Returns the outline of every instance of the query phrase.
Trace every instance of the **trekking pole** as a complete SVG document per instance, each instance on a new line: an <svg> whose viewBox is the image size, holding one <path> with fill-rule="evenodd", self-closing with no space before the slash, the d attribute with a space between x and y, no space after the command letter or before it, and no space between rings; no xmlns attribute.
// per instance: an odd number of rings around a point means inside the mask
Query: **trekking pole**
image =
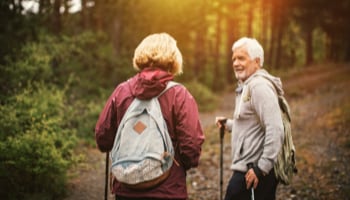
<svg viewBox="0 0 350 200"><path fill-rule="evenodd" d="M107 200L108 198L108 187L109 171L109 152L106 152L106 160L105 175L105 192L104 199Z"/></svg>
<svg viewBox="0 0 350 200"><path fill-rule="evenodd" d="M254 187L252 184L251 189L251 200L255 200L254 193ZM248 170L252 168L253 168L253 164L251 163L249 163L247 164Z"/></svg>
<svg viewBox="0 0 350 200"><path fill-rule="evenodd" d="M224 199L223 198L223 138L224 140L225 127L226 119L222 120L219 120L220 125L221 123L220 132L220 200Z"/></svg>

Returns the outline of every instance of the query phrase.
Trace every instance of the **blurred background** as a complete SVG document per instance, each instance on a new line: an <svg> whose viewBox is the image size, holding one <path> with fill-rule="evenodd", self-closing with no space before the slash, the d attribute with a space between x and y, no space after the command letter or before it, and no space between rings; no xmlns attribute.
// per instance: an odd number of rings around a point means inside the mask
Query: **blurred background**
<svg viewBox="0 0 350 200"><path fill-rule="evenodd" d="M134 50L144 37L152 33L167 32L175 38L184 58L184 74L176 78L189 89L198 102L200 112L210 112L217 108L220 95L228 89L232 89L235 81L232 69L231 50L233 42L243 36L254 37L263 45L265 53L265 68L281 75L294 71L301 71L315 65L326 63L345 63L350 61L350 0L331 1L325 0L140 0L1 0L0 5L0 171L1 198L6 199L58 199L65 195L67 179L67 171L85 157L75 151L81 145L95 148L93 131L98 115L115 86L126 80L135 73L131 63Z"/></svg>

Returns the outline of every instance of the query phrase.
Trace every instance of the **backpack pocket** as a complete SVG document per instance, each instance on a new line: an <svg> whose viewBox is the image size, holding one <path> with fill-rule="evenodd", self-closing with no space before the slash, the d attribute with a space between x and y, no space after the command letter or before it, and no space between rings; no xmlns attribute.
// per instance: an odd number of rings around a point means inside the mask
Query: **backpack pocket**
<svg viewBox="0 0 350 200"><path fill-rule="evenodd" d="M129 188L136 189L148 189L156 186L166 179L170 173L170 169L166 171L163 171L162 162L159 160L152 158L146 158L139 162L130 163L130 162L120 163L112 167L112 172L116 179L120 182L125 186Z"/></svg>

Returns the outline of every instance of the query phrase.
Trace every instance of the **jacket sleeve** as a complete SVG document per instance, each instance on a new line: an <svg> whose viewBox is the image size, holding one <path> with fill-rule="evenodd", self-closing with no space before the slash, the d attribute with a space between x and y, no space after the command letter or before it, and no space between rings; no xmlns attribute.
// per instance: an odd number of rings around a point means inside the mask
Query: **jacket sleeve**
<svg viewBox="0 0 350 200"><path fill-rule="evenodd" d="M181 162L186 170L198 166L201 152L201 146L204 141L204 136L199 119L198 107L196 102L192 95L185 89L176 95L176 111L177 109L176 117L177 123L176 121L175 129L178 141L177 148L179 148Z"/></svg>
<svg viewBox="0 0 350 200"><path fill-rule="evenodd" d="M116 95L116 91L114 91L107 101L100 115L95 127L95 138L97 146L102 152L106 152L111 150L113 146L115 135L117 130L116 115L116 105L115 107L116 101L115 97Z"/></svg>

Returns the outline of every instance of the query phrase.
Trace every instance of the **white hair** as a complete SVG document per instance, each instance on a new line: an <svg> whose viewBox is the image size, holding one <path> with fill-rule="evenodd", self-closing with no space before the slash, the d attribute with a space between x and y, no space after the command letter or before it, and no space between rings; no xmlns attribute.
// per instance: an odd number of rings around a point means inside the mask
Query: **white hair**
<svg viewBox="0 0 350 200"><path fill-rule="evenodd" d="M232 51L233 51L238 48L243 46L246 48L247 52L251 59L259 58L260 60L260 65L262 68L264 61L264 51L262 47L258 41L256 39L252 38L242 37L234 43L232 47Z"/></svg>

